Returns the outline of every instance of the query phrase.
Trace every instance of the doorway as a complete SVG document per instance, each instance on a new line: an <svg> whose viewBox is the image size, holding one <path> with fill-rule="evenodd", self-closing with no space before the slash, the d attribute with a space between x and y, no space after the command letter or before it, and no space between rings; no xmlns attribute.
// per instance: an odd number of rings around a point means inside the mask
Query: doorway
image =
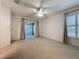
<svg viewBox="0 0 79 59"><path fill-rule="evenodd" d="M28 21L24 23L24 38L27 39L31 38L35 38L37 34L36 22L32 21Z"/></svg>

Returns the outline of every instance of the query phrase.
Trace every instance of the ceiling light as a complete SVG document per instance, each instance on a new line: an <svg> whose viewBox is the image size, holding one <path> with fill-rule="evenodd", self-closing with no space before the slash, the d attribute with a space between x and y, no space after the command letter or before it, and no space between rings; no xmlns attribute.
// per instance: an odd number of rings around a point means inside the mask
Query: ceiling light
<svg viewBox="0 0 79 59"><path fill-rule="evenodd" d="M37 13L36 15L40 17L41 17L45 16L41 13Z"/></svg>

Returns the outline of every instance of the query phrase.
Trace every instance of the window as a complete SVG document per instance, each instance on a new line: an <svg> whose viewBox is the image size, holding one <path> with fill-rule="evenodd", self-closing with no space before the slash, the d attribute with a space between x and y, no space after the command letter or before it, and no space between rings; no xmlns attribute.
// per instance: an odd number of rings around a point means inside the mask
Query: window
<svg viewBox="0 0 79 59"><path fill-rule="evenodd" d="M79 26L79 13L77 16L77 23Z"/></svg>
<svg viewBox="0 0 79 59"><path fill-rule="evenodd" d="M79 14L77 13L73 13L71 14L67 14L66 17L67 31L67 36L68 38L72 38L79 39Z"/></svg>
<svg viewBox="0 0 79 59"><path fill-rule="evenodd" d="M75 23L75 16L73 15L71 16L67 16L67 25L75 25L76 21Z"/></svg>
<svg viewBox="0 0 79 59"><path fill-rule="evenodd" d="M24 28L25 32L24 30L25 34L24 35L25 39L30 38L34 36L35 36L35 32L34 32L36 28L34 30L35 23L31 23L27 22L29 23L26 22L24 25Z"/></svg>
<svg viewBox="0 0 79 59"><path fill-rule="evenodd" d="M78 32L77 36L79 39L79 27L77 28Z"/></svg>
<svg viewBox="0 0 79 59"><path fill-rule="evenodd" d="M79 13L77 16L77 38L79 38Z"/></svg>

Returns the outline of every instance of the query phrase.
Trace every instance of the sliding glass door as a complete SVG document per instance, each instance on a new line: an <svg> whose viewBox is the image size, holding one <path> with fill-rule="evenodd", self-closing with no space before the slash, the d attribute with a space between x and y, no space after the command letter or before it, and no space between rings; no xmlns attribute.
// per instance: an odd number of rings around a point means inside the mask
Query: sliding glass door
<svg viewBox="0 0 79 59"><path fill-rule="evenodd" d="M73 42L76 40L79 40L79 11L75 11L77 12L74 12L66 14L66 24L67 28L66 26L67 30L67 39L68 41L67 42L71 44ZM76 42L75 41L75 43L76 43Z"/></svg>
<svg viewBox="0 0 79 59"><path fill-rule="evenodd" d="M27 24L26 22L25 27L25 38L27 38L27 37L32 35L32 24Z"/></svg>
<svg viewBox="0 0 79 59"><path fill-rule="evenodd" d="M79 40L79 13L77 16L77 36Z"/></svg>
<svg viewBox="0 0 79 59"><path fill-rule="evenodd" d="M66 21L67 25L67 34L68 38L74 38L75 40L76 36L76 21L75 17L76 19L75 15L71 15L73 16L67 16L66 19L67 23Z"/></svg>
<svg viewBox="0 0 79 59"><path fill-rule="evenodd" d="M26 39L30 38L34 38L38 36L38 31L37 22L35 21L26 21L25 19L24 24L24 38Z"/></svg>

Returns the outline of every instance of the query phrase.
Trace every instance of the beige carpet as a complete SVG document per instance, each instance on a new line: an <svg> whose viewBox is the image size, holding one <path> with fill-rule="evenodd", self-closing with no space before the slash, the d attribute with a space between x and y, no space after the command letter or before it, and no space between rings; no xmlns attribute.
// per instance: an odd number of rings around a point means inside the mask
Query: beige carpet
<svg viewBox="0 0 79 59"><path fill-rule="evenodd" d="M74 47L69 46L55 41L41 38L38 38L34 39L32 41L32 39L20 41L13 43L12 45L5 49L1 50L1 52L0 59L79 59L79 49Z"/></svg>

